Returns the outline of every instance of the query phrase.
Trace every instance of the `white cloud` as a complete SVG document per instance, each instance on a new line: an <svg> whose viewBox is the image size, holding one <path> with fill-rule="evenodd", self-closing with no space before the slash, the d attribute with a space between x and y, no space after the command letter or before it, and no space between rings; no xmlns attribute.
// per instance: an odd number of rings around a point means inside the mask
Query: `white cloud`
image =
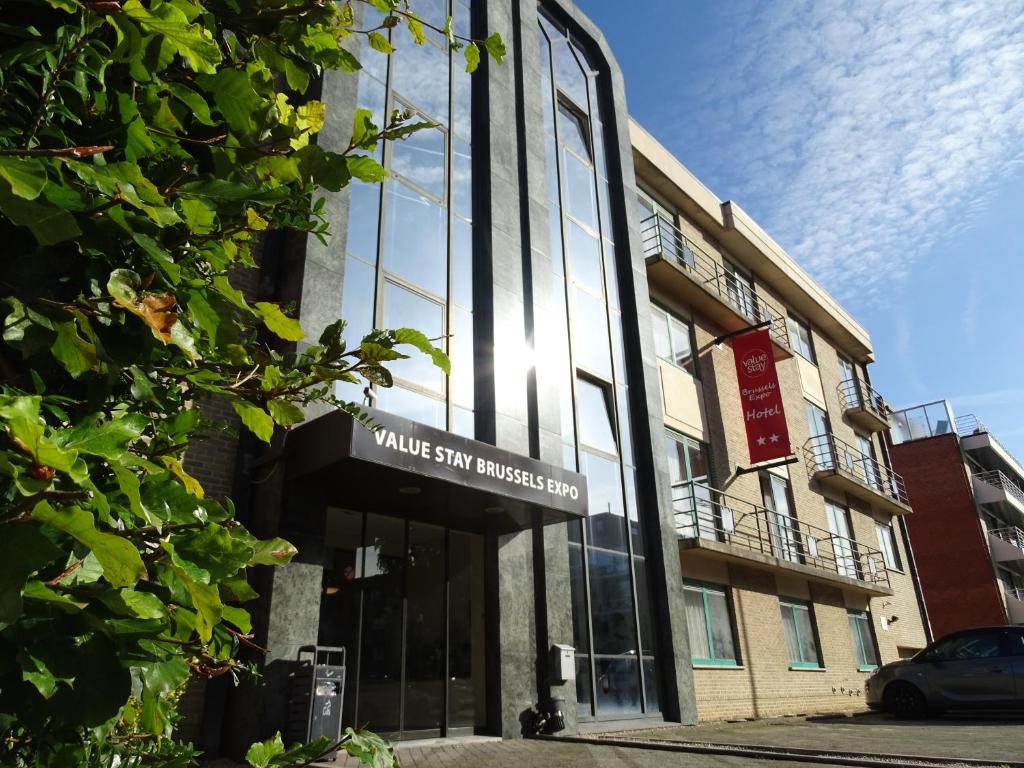
<svg viewBox="0 0 1024 768"><path fill-rule="evenodd" d="M698 88L697 104L680 104L677 124L683 126L670 142L685 162L720 169L724 187L715 191L754 212L768 231L829 288L844 298L876 296L894 281L906 277L913 264L937 241L961 230L988 205L998 182L1024 160L1024 0L986 0L982 2L818 0L733 9L720 41L730 40L734 48L720 76ZM698 121L687 118L695 108L706 116ZM727 131L713 131L714 124L731 124Z"/></svg>

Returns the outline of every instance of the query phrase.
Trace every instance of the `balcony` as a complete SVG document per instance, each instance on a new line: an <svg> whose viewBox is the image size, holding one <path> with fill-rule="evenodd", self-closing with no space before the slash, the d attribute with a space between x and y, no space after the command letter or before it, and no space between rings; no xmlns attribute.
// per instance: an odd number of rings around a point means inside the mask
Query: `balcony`
<svg viewBox="0 0 1024 768"><path fill-rule="evenodd" d="M1024 624L1024 589L1020 588L1006 588L1004 592L1009 622L1015 624Z"/></svg>
<svg viewBox="0 0 1024 768"><path fill-rule="evenodd" d="M989 430L985 424L972 414L956 418L956 427L964 450L977 452L986 466L1002 466L1017 477L1024 479L1024 466Z"/></svg>
<svg viewBox="0 0 1024 768"><path fill-rule="evenodd" d="M1024 490L998 469L984 472L980 472L972 474L972 482L976 500L979 504L994 505L1001 509L1014 511L1019 518L1024 519Z"/></svg>
<svg viewBox="0 0 1024 768"><path fill-rule="evenodd" d="M869 432L880 432L889 428L889 416L891 409L882 396L863 380L855 378L843 381L839 385L838 390L844 413L851 423Z"/></svg>
<svg viewBox="0 0 1024 768"><path fill-rule="evenodd" d="M997 562L1012 562L1024 560L1024 531L1015 526L1007 526L988 531L990 547L993 559Z"/></svg>
<svg viewBox="0 0 1024 768"><path fill-rule="evenodd" d="M840 492L844 492L890 514L905 514L911 512L903 478L878 461L862 454L857 448L842 441L830 434L811 437L803 447L809 476L819 481L822 486Z"/></svg>
<svg viewBox="0 0 1024 768"><path fill-rule="evenodd" d="M893 594L882 554L847 538L833 535L830 531L794 519L698 483L682 483L673 487L676 527L681 549L688 553L685 557L700 554L713 559L730 561L761 569L789 572L819 582L851 588L873 596Z"/></svg>
<svg viewBox="0 0 1024 768"><path fill-rule="evenodd" d="M726 334L740 330L768 321L776 359L792 358L785 317L734 275L725 271L724 266L691 241L668 220L657 213L640 222L647 268L652 282L659 284L720 326Z"/></svg>

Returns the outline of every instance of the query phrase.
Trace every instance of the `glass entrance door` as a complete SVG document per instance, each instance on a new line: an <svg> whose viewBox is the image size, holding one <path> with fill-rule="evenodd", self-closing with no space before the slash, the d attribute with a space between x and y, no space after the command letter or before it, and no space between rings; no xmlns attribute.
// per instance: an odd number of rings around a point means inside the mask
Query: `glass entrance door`
<svg viewBox="0 0 1024 768"><path fill-rule="evenodd" d="M327 545L343 555L329 558L336 566L325 568L319 639L320 645L344 645L349 648L344 723L364 725L392 740L470 734L485 727L483 545L481 536L436 526L379 515L328 510ZM344 516L347 525L332 524L332 516Z"/></svg>

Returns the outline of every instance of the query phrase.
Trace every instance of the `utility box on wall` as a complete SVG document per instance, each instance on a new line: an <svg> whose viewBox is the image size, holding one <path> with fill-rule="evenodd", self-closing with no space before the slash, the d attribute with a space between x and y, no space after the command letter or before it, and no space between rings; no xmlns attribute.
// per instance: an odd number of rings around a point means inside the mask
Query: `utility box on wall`
<svg viewBox="0 0 1024 768"><path fill-rule="evenodd" d="M565 683L571 681L575 681L575 650L572 646L560 644L553 644L551 650L551 672L552 682L559 683Z"/></svg>

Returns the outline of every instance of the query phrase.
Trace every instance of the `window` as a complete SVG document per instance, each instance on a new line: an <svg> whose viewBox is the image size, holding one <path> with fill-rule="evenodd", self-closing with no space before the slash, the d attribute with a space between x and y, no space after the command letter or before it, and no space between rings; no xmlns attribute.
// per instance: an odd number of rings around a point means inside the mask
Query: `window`
<svg viewBox="0 0 1024 768"><path fill-rule="evenodd" d="M783 625L791 669L813 669L821 667L821 663L811 607L807 601L780 597L780 606Z"/></svg>
<svg viewBox="0 0 1024 768"><path fill-rule="evenodd" d="M856 374L856 370L852 362L841 355L837 359L840 382L855 380L857 378Z"/></svg>
<svg viewBox="0 0 1024 768"><path fill-rule="evenodd" d="M739 312L753 322L760 322L762 318L757 310L757 302L752 277L728 261L724 261L725 280L727 293L732 304Z"/></svg>
<svg viewBox="0 0 1024 768"><path fill-rule="evenodd" d="M848 610L848 615L854 648L854 654L859 670L865 671L878 668L878 655L870 620L868 612L860 610Z"/></svg>
<svg viewBox="0 0 1024 768"><path fill-rule="evenodd" d="M810 328L807 324L791 315L787 319L787 324L789 331L790 345L794 351L813 364L817 364L813 346L812 335Z"/></svg>
<svg viewBox="0 0 1024 768"><path fill-rule="evenodd" d="M902 564L899 557L899 552L897 547L893 530L891 523L886 522L876 521L875 526L877 541L886 568L892 570L902 570Z"/></svg>
<svg viewBox="0 0 1024 768"><path fill-rule="evenodd" d="M788 483L786 479L771 473L762 473L760 479L764 504L768 512L767 517L768 531L773 555L789 561L800 562L799 542L799 532L791 512Z"/></svg>
<svg viewBox="0 0 1024 768"><path fill-rule="evenodd" d="M614 423L614 410L610 387L580 375L577 379L577 402L579 413L580 442L600 451L610 454L617 454L617 444Z"/></svg>
<svg viewBox="0 0 1024 768"><path fill-rule="evenodd" d="M736 645L727 589L716 585L697 583L684 583L686 615L692 663L700 665L737 666Z"/></svg>
<svg viewBox="0 0 1024 768"><path fill-rule="evenodd" d="M809 434L812 438L828 434L830 430L827 414L823 409L809 401L805 401L805 412L809 429Z"/></svg>
<svg viewBox="0 0 1024 768"><path fill-rule="evenodd" d="M880 490L882 486L882 473L875 456L874 445L869 437L856 433L856 443L860 456L854 458L855 464L851 468L852 472L873 488Z"/></svg>
<svg viewBox="0 0 1024 768"><path fill-rule="evenodd" d="M716 540L720 522L709 486L709 468L706 447L698 441L678 433L670 432L666 435L666 447L673 493L673 503L678 533L685 538L699 537Z"/></svg>
<svg viewBox="0 0 1024 768"><path fill-rule="evenodd" d="M844 507L826 500L825 504L828 526L832 535L831 541L837 574L853 578L859 578L857 558L851 537L848 512Z"/></svg>
<svg viewBox="0 0 1024 768"><path fill-rule="evenodd" d="M992 629L970 631L941 640L927 654L927 661L955 661L986 658L995 658L1008 654L1004 642L1007 635L1005 630Z"/></svg>
<svg viewBox="0 0 1024 768"><path fill-rule="evenodd" d="M652 305L652 314L655 349L657 356L685 370L692 375L696 375L696 361L694 353L693 330L692 325L659 306Z"/></svg>

